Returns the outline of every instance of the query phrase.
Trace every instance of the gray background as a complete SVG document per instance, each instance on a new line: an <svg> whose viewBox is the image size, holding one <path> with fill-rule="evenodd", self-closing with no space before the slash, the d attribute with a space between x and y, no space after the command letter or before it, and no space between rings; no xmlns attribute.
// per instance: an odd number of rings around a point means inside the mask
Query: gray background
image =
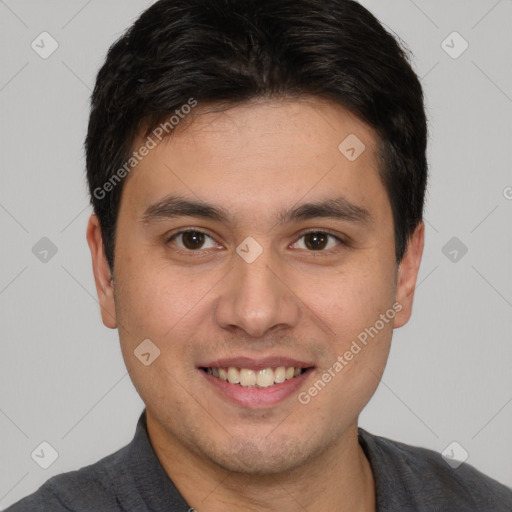
<svg viewBox="0 0 512 512"><path fill-rule="evenodd" d="M121 356L116 331L107 330L101 322L85 233L89 209L84 176L83 142L88 115L88 100L97 71L109 46L150 2L139 0L17 0L0 0L0 133L1 153L0 224L2 243L0 274L0 305L2 333L0 365L0 507L6 507L39 487L50 476L90 464L130 442L143 405L128 377ZM370 432L442 452L454 440L469 453L468 463L512 487L512 314L512 243L510 219L512 204L511 143L512 72L510 67L512 4L511 0L457 0L443 1L375 0L363 2L383 23L405 41L414 54L414 66L424 84L431 131L429 153L431 173L426 212L426 245L419 277L414 313L410 324L396 331L389 363L377 392L361 417L361 426ZM44 440L56 449L60 457L47 469L40 468L29 455ZM30 46L42 31L49 32L60 47L44 60ZM440 45L455 30L469 43L469 48L455 60ZM45 236L58 248L42 262L31 250ZM461 39L447 39L452 53L461 49ZM463 256L461 242L469 249Z"/></svg>

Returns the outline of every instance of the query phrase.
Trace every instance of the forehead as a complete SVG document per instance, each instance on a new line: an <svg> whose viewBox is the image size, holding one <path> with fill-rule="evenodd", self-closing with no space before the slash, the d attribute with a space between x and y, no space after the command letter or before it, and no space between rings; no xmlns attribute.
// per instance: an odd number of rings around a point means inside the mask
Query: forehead
<svg viewBox="0 0 512 512"><path fill-rule="evenodd" d="M354 203L377 205L376 196L387 197L378 172L379 163L376 154L378 139L374 130L342 106L329 101L310 97L298 99L259 100L220 110L214 106L198 108L175 127L170 135L149 152L130 175L123 192L123 201L146 208L171 193L179 193L205 201L229 206L231 211L246 207L252 207L258 210L273 209L279 203L295 204L299 198L312 200L345 195ZM144 138L140 136L135 147L144 144Z"/></svg>
<svg viewBox="0 0 512 512"><path fill-rule="evenodd" d="M374 130L350 111L338 104L324 99L308 96L303 97L287 97L276 99L259 98L230 107L215 104L199 107L188 116L184 117L164 142L172 145L175 142L192 148L200 145L203 150L213 145L213 156L221 153L223 149L228 150L232 156L241 159L247 158L260 149L279 147L281 156L294 150L299 154L314 154L320 152L339 156L339 144L349 135L354 142L358 138L369 150L365 156L371 157L378 139ZM302 146L303 142L308 142L307 147Z"/></svg>

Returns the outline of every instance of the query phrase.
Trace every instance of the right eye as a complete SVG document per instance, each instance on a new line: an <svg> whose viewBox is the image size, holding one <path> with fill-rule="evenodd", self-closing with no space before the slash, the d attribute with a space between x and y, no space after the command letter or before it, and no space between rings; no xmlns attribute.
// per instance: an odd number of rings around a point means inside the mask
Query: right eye
<svg viewBox="0 0 512 512"><path fill-rule="evenodd" d="M216 242L212 237L205 233L196 229L188 229L177 232L168 239L168 242L172 242L179 248L189 252L196 252L204 248L204 246L206 239L211 239L210 246L205 249L210 249L216 247Z"/></svg>

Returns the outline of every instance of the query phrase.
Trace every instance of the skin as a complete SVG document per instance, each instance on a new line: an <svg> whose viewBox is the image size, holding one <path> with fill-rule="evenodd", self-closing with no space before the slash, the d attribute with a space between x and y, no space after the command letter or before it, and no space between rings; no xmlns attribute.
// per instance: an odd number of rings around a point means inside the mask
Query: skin
<svg viewBox="0 0 512 512"><path fill-rule="evenodd" d="M294 511L298 510L375 511L375 491L372 470L357 440L357 418L376 390L389 353L393 329L409 321L424 242L424 226L421 222L412 236L400 267L395 262L392 212L387 194L379 177L375 151L378 138L371 128L337 104L311 97L299 99L260 100L233 107L221 113L198 109L134 169L124 185L118 218L113 282L103 250L101 232L96 215L90 217L87 234L103 322L107 327L118 328L124 360L136 388L146 405L148 432L159 461L188 503L198 511L215 512L228 509ZM244 408L222 397L196 368L200 362L241 355L256 357L279 355L311 362L315 367L299 390L274 407ZM318 218L280 225L276 223L275 212L303 203L341 196L368 210L373 223L365 225L338 219ZM230 224L188 216L143 223L142 216L147 207L171 193L225 207L231 215ZM402 309L307 405L297 400L298 391L306 391L350 346L360 332L374 324L397 301ZM170 235L190 226L207 233L204 248L188 251L182 237L169 242ZM307 247L303 231L325 231L350 241L346 246L333 239L319 251ZM352 163L338 149L339 143L353 133L365 144L366 150ZM147 337L162 351L150 366L144 366L132 352ZM247 263L235 252L238 245L250 235L264 250L253 263Z"/></svg>

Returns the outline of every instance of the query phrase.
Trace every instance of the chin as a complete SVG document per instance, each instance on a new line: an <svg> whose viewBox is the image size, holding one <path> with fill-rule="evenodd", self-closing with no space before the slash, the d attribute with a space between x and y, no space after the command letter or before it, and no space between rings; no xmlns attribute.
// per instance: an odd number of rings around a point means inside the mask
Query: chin
<svg viewBox="0 0 512 512"><path fill-rule="evenodd" d="M225 450L219 450L219 445L212 451L205 448L204 453L217 465L230 472L249 475L260 476L281 474L290 472L303 465L316 453L316 449L307 442L303 442L289 438L271 441L264 439L259 442L245 439L231 439Z"/></svg>

